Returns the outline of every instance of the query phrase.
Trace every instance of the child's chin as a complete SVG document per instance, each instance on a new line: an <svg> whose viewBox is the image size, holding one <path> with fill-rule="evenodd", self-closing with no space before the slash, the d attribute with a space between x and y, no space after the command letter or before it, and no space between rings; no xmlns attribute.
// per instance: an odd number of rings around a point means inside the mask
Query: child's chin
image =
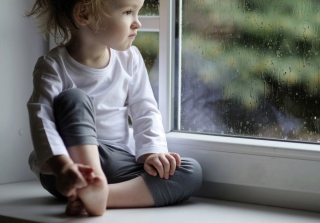
<svg viewBox="0 0 320 223"><path fill-rule="evenodd" d="M132 44L133 43L129 44L128 45L115 48L114 49L118 51L125 51L129 49L132 45Z"/></svg>

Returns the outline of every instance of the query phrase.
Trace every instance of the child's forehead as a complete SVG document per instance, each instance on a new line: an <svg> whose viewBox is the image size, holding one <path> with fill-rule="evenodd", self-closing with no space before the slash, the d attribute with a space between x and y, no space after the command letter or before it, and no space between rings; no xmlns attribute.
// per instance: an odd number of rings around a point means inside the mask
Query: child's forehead
<svg viewBox="0 0 320 223"><path fill-rule="evenodd" d="M141 7L143 5L144 1L145 0L109 0L109 2L110 2L116 7L125 7L129 6L134 7Z"/></svg>

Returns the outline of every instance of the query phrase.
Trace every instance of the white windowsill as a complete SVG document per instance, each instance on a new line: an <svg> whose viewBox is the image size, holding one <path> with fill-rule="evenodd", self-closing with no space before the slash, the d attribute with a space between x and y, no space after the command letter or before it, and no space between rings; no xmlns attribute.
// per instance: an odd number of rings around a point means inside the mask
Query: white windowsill
<svg viewBox="0 0 320 223"><path fill-rule="evenodd" d="M281 223L285 222L296 223L315 223L320 221L320 214L316 213L255 205L193 197L189 201L173 206L158 208L117 209L108 209L102 217L69 217L64 215L65 203L58 201L42 188L39 182L35 181L29 181L12 184L0 185L0 223L29 223L33 222L50 223L50 222L61 223L71 222L76 223L121 223L125 222L136 223L174 223L181 222L188 223L201 222L205 223L218 222L255 223Z"/></svg>
<svg viewBox="0 0 320 223"><path fill-rule="evenodd" d="M206 135L171 132L167 134L168 147L170 151L178 152L182 156L195 158L203 168L203 185L200 191L199 196L258 204L320 212L320 177L318 177L320 172L320 146L315 144L287 142L229 137L212 136Z"/></svg>

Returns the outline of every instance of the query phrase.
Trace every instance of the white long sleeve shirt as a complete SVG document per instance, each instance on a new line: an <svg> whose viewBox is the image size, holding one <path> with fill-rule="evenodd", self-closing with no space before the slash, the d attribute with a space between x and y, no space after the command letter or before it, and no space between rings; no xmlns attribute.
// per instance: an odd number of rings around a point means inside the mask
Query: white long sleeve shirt
<svg viewBox="0 0 320 223"><path fill-rule="evenodd" d="M129 136L128 115L131 117L135 142L135 151L129 148L125 149L130 153L136 156L136 160L142 155L149 153L158 153L167 152L167 144L162 124L161 116L152 92L144 62L140 53L136 47L132 47L125 51L116 51L111 49L111 53L109 65L103 69L95 69L84 66L73 59L68 53L65 47L59 46L50 51L47 55L39 58L35 66L33 83L34 87L33 92L29 100L27 105L29 113L31 132L34 146L34 155L29 161L30 165L38 165L38 169L47 172L48 168L45 161L56 155L68 155L68 152L60 136L56 129L52 107L54 98L61 92L70 88L78 88L84 90L92 100L96 111L96 128L98 141L105 144L111 144L118 143L128 145Z"/></svg>

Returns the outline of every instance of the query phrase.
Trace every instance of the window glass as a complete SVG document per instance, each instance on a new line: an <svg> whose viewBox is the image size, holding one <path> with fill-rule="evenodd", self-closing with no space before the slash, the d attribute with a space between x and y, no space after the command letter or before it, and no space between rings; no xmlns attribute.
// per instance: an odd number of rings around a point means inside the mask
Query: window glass
<svg viewBox="0 0 320 223"><path fill-rule="evenodd" d="M181 48L180 54L181 62L181 72L176 74L176 87L181 86L180 100L178 104L179 120L177 129L181 131L267 138L285 140L293 140L311 142L320 142L320 39L320 0L216 0L180 1L182 11L180 32Z"/></svg>
<svg viewBox="0 0 320 223"><path fill-rule="evenodd" d="M159 15L158 6L159 8L159 0L145 0L144 4L139 14L140 15L146 15L150 16Z"/></svg>
<svg viewBox="0 0 320 223"><path fill-rule="evenodd" d="M157 32L139 32L133 44L134 45L139 49L141 53L148 71L150 82L156 99L158 102L158 91L159 69L158 55L159 49L159 33Z"/></svg>

